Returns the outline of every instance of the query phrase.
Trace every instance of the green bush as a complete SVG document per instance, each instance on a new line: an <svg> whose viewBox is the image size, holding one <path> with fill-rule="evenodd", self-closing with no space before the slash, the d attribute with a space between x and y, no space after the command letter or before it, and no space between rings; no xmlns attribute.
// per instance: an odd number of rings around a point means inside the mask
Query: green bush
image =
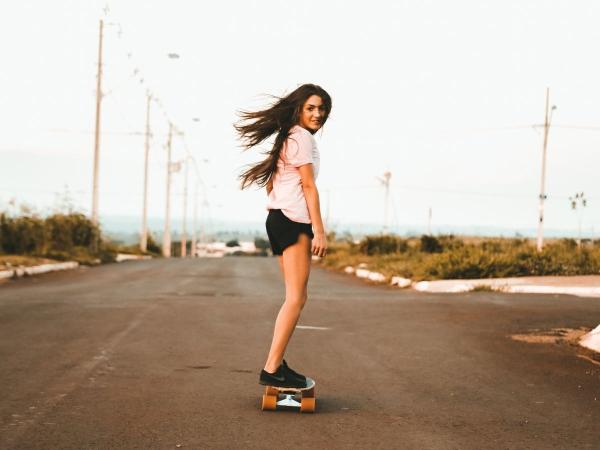
<svg viewBox="0 0 600 450"><path fill-rule="evenodd" d="M360 263L366 263L369 269L378 271L387 276L397 275L411 278L415 280L516 277L527 276L600 274L600 245L583 245L580 249L573 239L548 240L542 252L537 252L534 241L525 239L487 238L456 238L452 236L440 236L436 238L443 251L431 252L422 251L424 245L429 251L437 248L429 239L425 245L421 237L403 240L405 251L395 251L395 240L385 236L367 237L357 246L347 242L332 242L327 257L322 260L322 264L342 271L347 265L356 266Z"/></svg>
<svg viewBox="0 0 600 450"><path fill-rule="evenodd" d="M148 233L147 238L147 252L153 254L157 255L161 255L162 253L162 247L158 245L153 236L151 233Z"/></svg>
<svg viewBox="0 0 600 450"><path fill-rule="evenodd" d="M256 237L254 241L255 247L260 250L266 251L266 250L270 249L270 245L269 241L264 239L265 238Z"/></svg>
<svg viewBox="0 0 600 450"><path fill-rule="evenodd" d="M463 248L466 244L462 239L458 239L453 235L442 235L437 238L440 244L444 250L453 250Z"/></svg>
<svg viewBox="0 0 600 450"><path fill-rule="evenodd" d="M443 251L443 247L440 242L436 237L428 235L422 235L420 239L420 248L422 252L427 253L439 253Z"/></svg>
<svg viewBox="0 0 600 450"><path fill-rule="evenodd" d="M95 245L100 235L99 228L95 225L84 214L75 213L71 214L55 214L46 218L45 222L50 236L51 250L65 251L69 252L76 246L91 248Z"/></svg>
<svg viewBox="0 0 600 450"><path fill-rule="evenodd" d="M116 256L119 252L119 247L115 244L109 241L102 241L99 247L97 256L101 263L110 263L116 261Z"/></svg>
<svg viewBox="0 0 600 450"><path fill-rule="evenodd" d="M16 219L10 218L4 214L0 214L0 250L6 253L17 254L26 254L43 253L46 248L46 231L43 220L36 217L24 217Z"/></svg>
<svg viewBox="0 0 600 450"><path fill-rule="evenodd" d="M59 260L76 260L83 263L92 262L98 258L102 259L101 253L106 251L100 238L100 228L82 214L77 213L67 214L54 214L44 219L34 216L11 217L4 213L0 213L0 251L8 254L38 256ZM107 260L111 258L107 256L103 257Z"/></svg>
<svg viewBox="0 0 600 450"><path fill-rule="evenodd" d="M375 236L366 236L359 244L359 251L364 254L369 255L381 255L404 252L408 250L408 245L406 240L394 235L379 235Z"/></svg>
<svg viewBox="0 0 600 450"><path fill-rule="evenodd" d="M502 240L486 240L478 244L465 245L463 248L434 255L425 262L424 272L426 276L440 279L467 278L513 277L524 276L563 275L591 274L600 272L600 252L593 252L587 249L578 250L576 242L570 239L566 239L556 242L547 244L542 252L537 252L534 245L522 242L518 245Z"/></svg>

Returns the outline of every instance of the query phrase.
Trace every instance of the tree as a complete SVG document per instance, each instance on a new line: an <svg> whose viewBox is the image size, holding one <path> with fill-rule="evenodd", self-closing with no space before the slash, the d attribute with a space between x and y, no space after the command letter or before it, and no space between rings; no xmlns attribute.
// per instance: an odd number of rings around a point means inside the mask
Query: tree
<svg viewBox="0 0 600 450"><path fill-rule="evenodd" d="M255 237L254 243L256 248L262 250L267 250L270 248L270 244L269 241L259 237L257 237L256 239Z"/></svg>

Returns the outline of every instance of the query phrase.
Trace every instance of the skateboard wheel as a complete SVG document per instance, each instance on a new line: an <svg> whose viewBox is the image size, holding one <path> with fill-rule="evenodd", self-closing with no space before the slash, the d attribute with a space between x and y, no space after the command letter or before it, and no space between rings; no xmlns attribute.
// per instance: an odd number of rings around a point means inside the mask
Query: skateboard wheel
<svg viewBox="0 0 600 450"><path fill-rule="evenodd" d="M312 397L305 397L301 399L301 402L300 411L304 413L312 413L315 411L316 403L316 398Z"/></svg>
<svg viewBox="0 0 600 450"><path fill-rule="evenodd" d="M265 395L269 396L273 396L277 397L279 393L279 391L273 387L272 387L269 386L265 388Z"/></svg>
<svg viewBox="0 0 600 450"><path fill-rule="evenodd" d="M269 395L263 395L262 398L262 410L275 410L276 408L277 400L277 396Z"/></svg>

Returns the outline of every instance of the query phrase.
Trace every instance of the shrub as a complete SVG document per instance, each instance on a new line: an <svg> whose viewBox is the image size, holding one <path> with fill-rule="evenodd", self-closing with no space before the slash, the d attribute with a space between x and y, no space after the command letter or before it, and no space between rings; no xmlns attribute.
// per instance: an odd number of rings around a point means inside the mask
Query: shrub
<svg viewBox="0 0 600 450"><path fill-rule="evenodd" d="M118 248L117 245L109 241L101 241L98 251L98 257L102 263L108 263L116 261L116 256L118 252Z"/></svg>
<svg viewBox="0 0 600 450"><path fill-rule="evenodd" d="M391 235L381 235L379 236L367 236L359 243L359 251L364 254L369 255L374 255L378 254L380 255L403 252L407 251L408 247L407 241L397 236Z"/></svg>
<svg viewBox="0 0 600 450"><path fill-rule="evenodd" d="M441 236L437 238L443 248L443 252L429 253L413 250L419 248L420 238L414 241L405 241L408 247L407 251L400 253L382 254L375 251L380 249L373 243L381 243L381 239L364 239L358 247L349 243L339 242L332 244L328 256L321 262L325 265L342 271L347 265L356 266L363 261L369 268L390 275L401 275L415 280L430 279L450 279L512 277L540 275L579 275L600 273L600 248L596 246L588 246L578 249L575 241L568 239L547 242L542 253L538 253L532 239L475 238L462 239L451 236Z"/></svg>
<svg viewBox="0 0 600 450"><path fill-rule="evenodd" d="M100 228L82 214L77 213L67 214L55 214L44 219L34 216L10 217L4 213L0 213L0 251L12 254L25 255L35 255L60 260L74 259L84 261L91 261L96 259L96 246L100 236Z"/></svg>
<svg viewBox="0 0 600 450"><path fill-rule="evenodd" d="M420 239L420 250L425 253L439 253L443 251L443 248L440 242L436 237L428 235L422 235Z"/></svg>
<svg viewBox="0 0 600 450"><path fill-rule="evenodd" d="M150 233L148 233L147 238L147 251L150 253L158 255L162 254L162 249L157 243L154 239L153 235Z"/></svg>
<svg viewBox="0 0 600 450"><path fill-rule="evenodd" d="M260 250L268 250L270 247L270 245L269 241L259 237L256 237L254 241L255 247Z"/></svg>
<svg viewBox="0 0 600 450"><path fill-rule="evenodd" d="M10 218L4 214L0 214L0 247L3 252L15 254L25 254L42 253L45 249L46 238L45 234L44 221L36 217L30 217Z"/></svg>
<svg viewBox="0 0 600 450"><path fill-rule="evenodd" d="M49 234L50 242L50 247L52 250L65 251L69 252L76 246L92 248L99 238L100 234L98 226L94 225L92 221L82 214L78 213L68 215L62 214L55 214L48 217L45 222Z"/></svg>

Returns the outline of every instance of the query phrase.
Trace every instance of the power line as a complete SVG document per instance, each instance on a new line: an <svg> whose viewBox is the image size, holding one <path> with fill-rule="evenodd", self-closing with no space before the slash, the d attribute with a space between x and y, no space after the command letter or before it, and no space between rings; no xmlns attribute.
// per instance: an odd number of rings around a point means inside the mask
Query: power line
<svg viewBox="0 0 600 450"><path fill-rule="evenodd" d="M532 195L520 194L515 194L499 193L451 189L440 187L431 187L411 185L406 185L390 184L391 188L399 190L416 191L423 191L435 193L441 193L461 195L467 195L483 197L517 198L532 198ZM328 187L326 188L332 191L356 190L369 189L380 189L380 186L374 185L358 185L356 186L346 186ZM547 198L551 200L563 200L568 199L569 195L552 195ZM587 197L590 198L600 198L600 197Z"/></svg>
<svg viewBox="0 0 600 450"><path fill-rule="evenodd" d="M573 129L591 131L600 131L600 127L590 126L567 125L556 125L552 124L552 128ZM536 125L536 127L543 127L543 125Z"/></svg>

